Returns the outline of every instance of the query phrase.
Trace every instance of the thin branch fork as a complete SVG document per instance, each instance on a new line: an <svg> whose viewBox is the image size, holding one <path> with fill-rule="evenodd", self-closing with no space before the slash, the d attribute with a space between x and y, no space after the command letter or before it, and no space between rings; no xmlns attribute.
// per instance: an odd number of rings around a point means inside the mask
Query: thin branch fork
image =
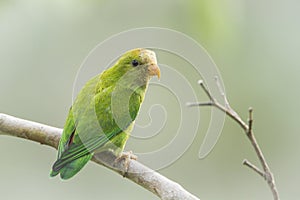
<svg viewBox="0 0 300 200"><path fill-rule="evenodd" d="M126 160L122 159L116 159L111 153L107 152L102 152L104 153L94 155L92 159L95 163L102 165L112 170L125 177L148 190L153 193L161 199L166 200L178 200L182 199L193 200L200 200L198 198L187 191L180 185L174 181L170 180L157 172L143 165L135 160L130 159ZM57 149L60 137L61 137L62 129L57 128L34 122L18 118L4 114L0 114L0 135L8 135L18 137L36 142L53 147L53 148Z"/></svg>
<svg viewBox="0 0 300 200"><path fill-rule="evenodd" d="M251 143L252 147L253 147L263 169L263 171L253 164L245 159L242 164L248 167L261 176L266 180L273 195L274 200L279 200L279 194L276 186L274 177L267 163L255 137L252 129L253 127L253 109L249 107L249 114L248 123L245 123L237 113L231 108L226 96L221 87L219 82L218 77L215 77L216 83L220 92L223 97L225 101L225 106L218 102L211 94L208 89L204 84L203 80L199 80L198 83L202 88L208 97L209 98L209 102L192 103L188 103L188 106L210 106L215 107L225 113L236 122L239 124L246 134Z"/></svg>

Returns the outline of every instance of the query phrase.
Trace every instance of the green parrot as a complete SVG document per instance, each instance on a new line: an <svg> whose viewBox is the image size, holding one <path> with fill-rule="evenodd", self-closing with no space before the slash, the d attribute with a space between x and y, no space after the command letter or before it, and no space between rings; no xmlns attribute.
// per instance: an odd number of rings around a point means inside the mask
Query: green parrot
<svg viewBox="0 0 300 200"><path fill-rule="evenodd" d="M69 179L79 172L92 157L94 153L110 150L118 157L120 157L126 142L133 128L135 120L146 92L149 81L152 76L160 77L160 70L157 64L156 56L154 52L146 49L138 48L129 51L123 54L114 65L88 81L80 91L69 112L58 147L58 154L56 162L53 164L50 176L52 177L60 174L61 179Z"/></svg>

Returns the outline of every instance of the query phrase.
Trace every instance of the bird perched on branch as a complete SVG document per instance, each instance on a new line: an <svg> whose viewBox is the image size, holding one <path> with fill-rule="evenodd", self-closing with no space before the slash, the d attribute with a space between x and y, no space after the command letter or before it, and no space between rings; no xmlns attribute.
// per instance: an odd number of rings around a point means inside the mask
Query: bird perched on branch
<svg viewBox="0 0 300 200"><path fill-rule="evenodd" d="M110 150L119 158L131 131L132 131L135 119L139 111L142 102L143 102L149 81L152 76L160 77L160 70L157 64L156 56L154 52L150 50L140 48L131 50L122 55L114 65L88 81L81 90L73 104L70 110L64 127L62 136L59 143L57 160L53 165L50 176L55 176L59 174L62 179L69 179L79 172L92 157L94 153Z"/></svg>

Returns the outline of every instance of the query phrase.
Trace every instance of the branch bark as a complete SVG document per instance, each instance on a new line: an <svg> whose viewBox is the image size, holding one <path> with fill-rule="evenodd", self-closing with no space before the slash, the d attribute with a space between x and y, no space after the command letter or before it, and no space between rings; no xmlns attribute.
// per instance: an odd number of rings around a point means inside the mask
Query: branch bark
<svg viewBox="0 0 300 200"><path fill-rule="evenodd" d="M266 160L260 147L256 139L252 128L253 126L253 109L249 107L249 114L248 123L245 123L237 113L231 108L226 96L220 85L218 78L219 77L215 77L216 83L219 89L219 91L223 97L225 101L225 106L218 102L211 94L208 89L204 84L203 80L199 80L198 83L202 88L208 97L209 98L209 102L188 103L188 106L211 106L216 108L220 110L226 114L231 118L237 123L238 123L245 133L251 144L254 149L257 156L263 169L261 170L256 166L245 159L242 164L248 167L261 176L266 180L273 195L274 200L279 200L279 194L275 183L275 179Z"/></svg>
<svg viewBox="0 0 300 200"><path fill-rule="evenodd" d="M196 200L200 200L198 198L187 191L179 184L169 179L149 168L143 165L135 160L129 159L130 160L118 159L116 160L112 154L108 152L103 152L105 153L97 154L91 159L96 163L104 166L112 170L125 177L148 190L153 193L161 199L166 200L175 200L179 199ZM46 145L50 146L57 149L60 137L61 137L62 129L57 128L34 122L18 118L4 114L0 113L0 135L8 135L22 138L40 143Z"/></svg>

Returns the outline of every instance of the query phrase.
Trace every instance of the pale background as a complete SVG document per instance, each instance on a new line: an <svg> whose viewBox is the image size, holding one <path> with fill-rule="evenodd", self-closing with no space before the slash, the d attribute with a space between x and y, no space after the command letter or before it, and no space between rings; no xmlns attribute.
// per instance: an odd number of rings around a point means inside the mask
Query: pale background
<svg viewBox="0 0 300 200"><path fill-rule="evenodd" d="M299 38L300 32L300 2L295 0L279 1L240 1L234 0L218 1L214 0L200 1L142 1L76 1L67 0L41 1L35 0L23 1L0 1L0 112L62 128L72 100L72 91L74 79L80 64L92 48L111 35L132 28L148 26L158 26L177 30L191 36L206 48L217 64L223 78L229 100L234 108L245 118L249 105L255 108L255 119L254 130L277 181L277 185L282 199L298 199L300 194L299 187L299 139L299 102L300 66L299 62L300 42ZM69 181L63 183L59 178L49 179L49 170L56 157L54 149L31 142L6 136L0 136L0 199L129 199L157 199L154 195L111 171L92 163L88 164L82 172ZM170 166L159 172L181 184L188 190L202 199L272 199L269 189L263 179L240 164L245 157L257 163L254 153L240 128L230 120L226 120L222 135L213 152L204 160L198 160L198 152L205 133L200 130L192 145L182 157ZM204 118L201 124L205 125L209 121Z"/></svg>

